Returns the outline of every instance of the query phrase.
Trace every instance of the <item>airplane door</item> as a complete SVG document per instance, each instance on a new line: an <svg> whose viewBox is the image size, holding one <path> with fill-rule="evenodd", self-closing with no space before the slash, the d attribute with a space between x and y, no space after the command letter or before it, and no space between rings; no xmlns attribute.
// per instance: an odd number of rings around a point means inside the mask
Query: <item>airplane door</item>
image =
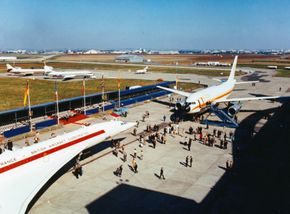
<svg viewBox="0 0 290 214"><path fill-rule="evenodd" d="M201 96L198 100L199 106L199 108L202 108L204 103L204 101L202 97Z"/></svg>

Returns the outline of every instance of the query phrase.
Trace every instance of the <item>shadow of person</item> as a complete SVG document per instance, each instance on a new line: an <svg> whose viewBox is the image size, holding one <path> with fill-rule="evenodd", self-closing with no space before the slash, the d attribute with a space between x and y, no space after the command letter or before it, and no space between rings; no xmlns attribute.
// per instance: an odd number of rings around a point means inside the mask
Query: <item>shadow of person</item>
<svg viewBox="0 0 290 214"><path fill-rule="evenodd" d="M154 173L155 176L159 179L160 179L160 176L156 173Z"/></svg>

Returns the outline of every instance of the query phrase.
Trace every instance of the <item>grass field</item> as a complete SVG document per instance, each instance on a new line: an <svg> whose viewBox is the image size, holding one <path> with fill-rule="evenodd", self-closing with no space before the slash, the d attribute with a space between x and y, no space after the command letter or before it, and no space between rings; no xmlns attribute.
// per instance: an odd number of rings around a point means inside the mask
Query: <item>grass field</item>
<svg viewBox="0 0 290 214"><path fill-rule="evenodd" d="M290 70L280 69L278 69L276 75L274 76L279 77L288 77L289 79L290 75Z"/></svg>
<svg viewBox="0 0 290 214"><path fill-rule="evenodd" d="M108 70L119 71L130 71L128 70L134 71L141 68L140 66L129 66L125 64L123 65L116 65L98 64L74 63L66 62L64 63L56 62L54 63L47 63L47 65L51 66L57 69L57 68L62 69L83 69L96 70L96 71L100 70L104 71ZM228 76L229 74L229 70L225 70L205 69L191 68L193 69L187 68L168 68L149 66L149 72L155 72L185 74L195 74L199 75L216 76ZM17 67L28 68L42 68L44 64L40 63L18 63L14 65ZM0 71L2 72L6 72L6 64L0 64ZM238 76L242 74L242 72L237 72Z"/></svg>
<svg viewBox="0 0 290 214"><path fill-rule="evenodd" d="M0 111L4 110L16 108L23 107L23 103L24 93L26 85L26 79L12 78L0 78L0 97L1 101L0 106ZM29 80L30 85L31 105L43 103L53 101L55 100L54 89L55 81L37 80ZM82 81L74 81L70 82L58 82L58 89L59 99L72 98L70 97L82 96ZM125 89L126 86L141 85L148 85L157 83L156 81L146 80L137 80L121 79L121 89ZM90 94L102 91L100 80L86 80L86 94ZM105 79L105 90L108 91L117 90L117 80ZM199 85L190 83L183 86L186 88L197 88Z"/></svg>

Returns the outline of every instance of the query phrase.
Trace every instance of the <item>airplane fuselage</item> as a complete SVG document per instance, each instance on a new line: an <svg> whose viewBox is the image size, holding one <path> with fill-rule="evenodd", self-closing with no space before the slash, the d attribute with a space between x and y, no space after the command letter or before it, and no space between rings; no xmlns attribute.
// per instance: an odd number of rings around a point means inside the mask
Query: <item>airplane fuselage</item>
<svg viewBox="0 0 290 214"><path fill-rule="evenodd" d="M212 86L192 94L186 99L187 111L189 113L197 113L201 111L204 108L213 103L214 104L218 100L227 98L230 95L234 88L235 84L235 80L231 80L223 83L219 85Z"/></svg>
<svg viewBox="0 0 290 214"><path fill-rule="evenodd" d="M85 149L86 149L114 136L119 133L128 129L134 126L134 123L129 123L118 121L111 121L109 122L101 123L81 128L72 132L63 134L48 140L40 142L36 144L11 151L6 149L0 156L0 181L1 185L0 200L0 213L25 213L27 206L31 200L40 189L59 169Z"/></svg>

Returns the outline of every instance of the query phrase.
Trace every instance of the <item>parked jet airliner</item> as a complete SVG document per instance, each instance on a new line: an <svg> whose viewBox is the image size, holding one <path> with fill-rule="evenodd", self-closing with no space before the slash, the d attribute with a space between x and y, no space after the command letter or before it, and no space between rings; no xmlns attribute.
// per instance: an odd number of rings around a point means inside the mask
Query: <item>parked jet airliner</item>
<svg viewBox="0 0 290 214"><path fill-rule="evenodd" d="M45 79L62 79L64 81L72 79L76 79L76 78L80 79L89 78L94 79L96 78L95 74L89 71L50 71L45 74Z"/></svg>
<svg viewBox="0 0 290 214"><path fill-rule="evenodd" d="M11 73L16 75L29 76L36 74L44 74L48 72L52 71L53 67L45 65L44 66L41 70L41 68L39 69L31 69L33 68L24 69L20 67L14 67L9 64L6 64L7 70L7 72Z"/></svg>
<svg viewBox="0 0 290 214"><path fill-rule="evenodd" d="M0 182L1 186L0 197L0 214L20 214L25 213L30 202L49 179L67 163L82 152L82 151L114 136L134 126L136 123L128 123L120 121L112 121L108 122L96 124L79 129L69 133L64 134L42 142L11 151L6 149L0 156Z"/></svg>
<svg viewBox="0 0 290 214"><path fill-rule="evenodd" d="M210 105L214 105L220 103L227 103L243 101L258 100L271 100L279 98L282 98L282 96L272 96L256 97L234 98L226 99L233 91L236 84L252 83L258 81L242 82L237 82L235 78L235 74L238 56L235 56L234 62L229 76L227 80L219 85L213 86L207 88L194 93L190 93L178 90L168 88L160 86L157 87L186 97L186 101L183 103L177 103L176 106L179 110L184 110L188 113L192 114L201 112L207 109ZM235 115L240 109L242 105L234 104L229 107L228 112L230 116Z"/></svg>
<svg viewBox="0 0 290 214"><path fill-rule="evenodd" d="M147 73L148 67L147 65L145 68L141 69L135 71L135 74L143 74Z"/></svg>

